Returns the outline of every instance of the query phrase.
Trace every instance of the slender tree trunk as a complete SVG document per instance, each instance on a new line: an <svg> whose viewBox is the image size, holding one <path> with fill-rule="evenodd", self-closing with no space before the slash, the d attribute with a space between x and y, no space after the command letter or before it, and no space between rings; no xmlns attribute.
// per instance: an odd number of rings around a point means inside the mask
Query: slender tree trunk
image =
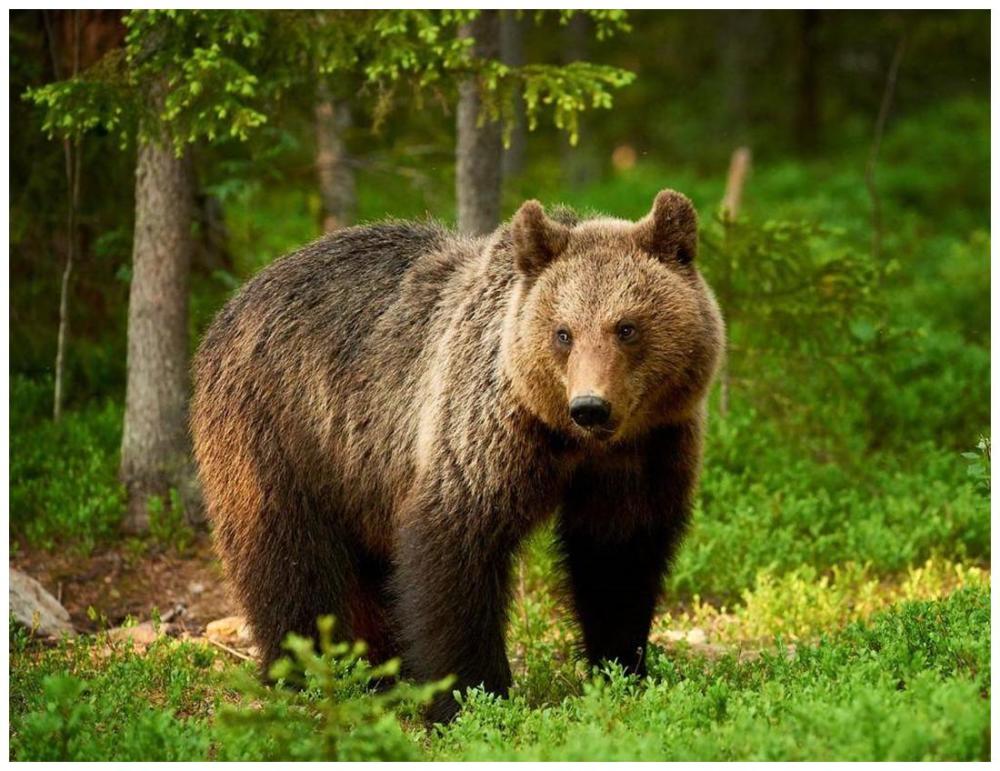
<svg viewBox="0 0 1000 771"><path fill-rule="evenodd" d="M232 273L234 269L233 256L229 246L230 239L222 204L217 196L200 189L196 174L191 186L195 192L194 217L196 225L195 230L198 236L193 245L192 260L192 273L200 271L209 274L219 270Z"/></svg>
<svg viewBox="0 0 1000 771"><path fill-rule="evenodd" d="M474 77L460 83L457 117L456 170L456 195L458 215L458 227L461 232L476 235L491 232L499 224L502 175L502 150L501 127L499 122L486 120L480 125L481 100L479 83ZM497 59L500 54L500 11L485 10L471 22L462 26L461 35L474 38L473 57Z"/></svg>
<svg viewBox="0 0 1000 771"><path fill-rule="evenodd" d="M744 185L751 169L752 154L748 147L742 146L735 149L732 154L723 200L721 205L724 220L731 221L738 217L741 207Z"/></svg>
<svg viewBox="0 0 1000 771"><path fill-rule="evenodd" d="M822 18L820 10L804 10L799 12L799 37L797 73L796 139L799 150L805 154L814 153L819 147L821 140L819 61L820 57L819 42L819 34Z"/></svg>
<svg viewBox="0 0 1000 771"><path fill-rule="evenodd" d="M524 104L521 89L517 88L514 97L514 109L513 124L510 128L509 143L504 149L502 163L502 178L507 179L520 173L523 169L526 150L526 124ZM520 67L525 63L524 48L524 35L525 19L517 19L515 10L503 10L501 14L501 58L504 63L513 67Z"/></svg>
<svg viewBox="0 0 1000 771"><path fill-rule="evenodd" d="M60 287L59 320L57 339L57 349L54 370L53 421L58 422L61 418L65 386L65 354L68 335L70 280L73 272L77 242L77 226L79 205L81 162L81 149L79 140L72 144L66 139L64 146L67 177L69 188L69 201L67 215L67 244L66 258Z"/></svg>
<svg viewBox="0 0 1000 771"><path fill-rule="evenodd" d="M67 186L67 216L66 257L60 287L58 338L54 370L53 419L57 423L61 418L65 385L65 354L68 335L69 293L77 243L77 226L79 206L81 163L81 148L79 139L73 142L66 138L63 143ZM72 76L76 78L80 69L80 39L81 35L80 10L72 11ZM60 79L59 61L55 48L55 41L48 14L42 11L55 78Z"/></svg>
<svg viewBox="0 0 1000 771"><path fill-rule="evenodd" d="M135 192L136 215L128 315L127 385L120 474L128 495L128 510L124 528L132 532L144 532L149 525L148 504L150 496L161 496L166 506L171 489L176 489L187 507L192 503L192 485L187 424L188 366L188 289L192 244L191 233L193 206L192 176L188 157L177 157L169 141L139 140Z"/></svg>
<svg viewBox="0 0 1000 771"><path fill-rule="evenodd" d="M865 171L865 181L872 207L872 255L876 262L881 259L882 229L882 215L881 202L875 178L875 173L882 140L894 96L899 69L906 46L906 39L904 35L898 42L888 71L875 127L874 135Z"/></svg>
<svg viewBox="0 0 1000 771"><path fill-rule="evenodd" d="M321 81L317 89L317 100L315 108L316 143L316 164L323 207L323 228L325 232L331 232L351 223L356 203L354 174L350 165L343 136L351 123L350 105L344 101L334 100L326 84Z"/></svg>
<svg viewBox="0 0 1000 771"><path fill-rule="evenodd" d="M569 186L576 188L584 186L597 175L597 165L587 143L587 117L584 113L579 119L578 139L576 145L571 145L568 135L562 138L562 167L564 179ZM577 61L588 61L589 42L591 38L591 19L582 12L577 12L570 18L563 30L562 61L567 64Z"/></svg>

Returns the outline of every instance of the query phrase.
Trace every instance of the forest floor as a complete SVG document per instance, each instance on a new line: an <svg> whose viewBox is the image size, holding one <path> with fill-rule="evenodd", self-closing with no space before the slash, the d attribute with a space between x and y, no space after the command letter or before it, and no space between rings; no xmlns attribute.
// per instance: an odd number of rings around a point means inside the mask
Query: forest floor
<svg viewBox="0 0 1000 771"><path fill-rule="evenodd" d="M650 677L641 682L612 669L601 676L589 671L578 655L577 633L562 606L557 582L541 581L530 557L522 562L510 618L509 651L515 684L510 699L499 700L472 690L457 722L427 730L421 724L419 691L371 692L365 666L329 648L322 659L293 645L289 672L311 672L306 690L260 686L250 641L236 619L208 538L200 535L186 550L141 550L135 545L97 550L87 558L20 548L13 563L61 597L81 635L71 640L44 642L11 627L12 758L93 760L514 759L608 760L637 759L988 759L990 754L989 565L933 560L896 576L829 574L811 582L761 583L731 608L691 600L661 607L651 635Z"/></svg>
<svg viewBox="0 0 1000 771"><path fill-rule="evenodd" d="M68 611L74 627L80 632L93 633L104 627L118 627L130 620L145 621L157 614L170 613L177 628L192 635L200 635L211 621L236 614L236 610L226 591L221 566L213 553L210 537L202 533L188 548L148 548L137 542L119 542L97 549L87 556L20 545L11 561L13 566L39 581Z"/></svg>
<svg viewBox="0 0 1000 771"><path fill-rule="evenodd" d="M10 564L39 581L67 609L75 630L86 635L157 622L157 634L195 642L226 643L222 648L242 658L255 655L248 632L240 622L238 605L230 596L209 535L201 531L184 548L154 545L132 539L108 545L85 556L18 545ZM683 602L663 602L653 622L650 642L667 650L680 649L713 659L733 652L742 661L753 659L773 644L774 634L782 631L760 615L773 615L781 599L758 589L757 594L748 593L734 611L696 597ZM863 619L898 602L915 599L941 599L969 583L989 586L992 572L989 563L959 565L930 561L921 569L859 581L842 581L840 592L811 598L814 606L807 612L820 618L815 624L827 627L823 605L842 605L838 620ZM525 582L523 561L515 590L512 626L520 631L529 626L529 605L535 591L551 594L544 608L533 607L530 612L542 611L552 625L541 634L554 640L567 635L566 614L559 608L559 590L549 591L536 580ZM515 673L522 668L525 654L516 634L510 657ZM797 634L794 626L788 629L794 639L819 637L814 624L813 634ZM788 620L795 622L796 608L787 607ZM143 646L151 641L137 636L134 641ZM796 644L788 644L785 651L793 654ZM822 578L821 588L830 584Z"/></svg>

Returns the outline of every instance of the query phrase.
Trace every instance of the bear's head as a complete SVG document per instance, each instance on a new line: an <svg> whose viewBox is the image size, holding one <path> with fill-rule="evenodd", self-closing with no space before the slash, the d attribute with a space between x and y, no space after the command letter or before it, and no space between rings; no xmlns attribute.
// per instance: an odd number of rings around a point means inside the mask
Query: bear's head
<svg viewBox="0 0 1000 771"><path fill-rule="evenodd" d="M683 422L698 411L716 370L724 345L724 326L715 298L696 268L697 214L688 198L667 189L659 193L648 216L635 223L609 218L586 219L573 225L548 217L537 200L524 203L512 220L502 248L512 255L517 283L505 323L503 353L505 367L519 401L547 425L586 442L615 442L635 437L659 425Z"/></svg>

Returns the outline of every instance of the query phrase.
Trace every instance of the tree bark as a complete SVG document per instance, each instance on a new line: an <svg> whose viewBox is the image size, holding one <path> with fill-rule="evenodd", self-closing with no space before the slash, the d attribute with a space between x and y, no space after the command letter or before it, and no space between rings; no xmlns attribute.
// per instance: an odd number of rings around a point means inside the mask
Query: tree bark
<svg viewBox="0 0 1000 771"><path fill-rule="evenodd" d="M502 162L502 178L507 179L520 173L523 169L526 150L526 121L522 90L519 86L515 91L514 98L513 124L510 128L509 145L504 148ZM524 48L524 34L525 20L517 18L515 10L503 10L501 14L501 58L504 63L512 67L520 67L525 63Z"/></svg>
<svg viewBox="0 0 1000 771"><path fill-rule="evenodd" d="M350 107L346 101L334 100L326 84L321 82L317 88L317 100L315 108L316 143L316 164L323 207L323 229L327 233L349 225L353 218L356 199L354 173L350 166L343 135L351 123Z"/></svg>
<svg viewBox="0 0 1000 771"><path fill-rule="evenodd" d="M750 149L744 146L735 149L732 153L723 200L721 206L724 219L731 221L739 216L745 183L750 171L752 156Z"/></svg>
<svg viewBox="0 0 1000 771"><path fill-rule="evenodd" d="M61 419L65 388L65 354L68 337L69 319L69 302L70 282L74 265L77 242L77 225L80 193L81 149L79 140L71 144L67 138L64 142L64 148L69 199L67 217L67 237L66 258L60 286L59 319L57 338L57 347L54 372L53 419L57 423Z"/></svg>
<svg viewBox="0 0 1000 771"><path fill-rule="evenodd" d="M151 496L161 496L166 506L171 489L177 490L189 514L195 501L187 425L188 367L188 291L192 243L191 232L193 207L192 176L188 157L177 157L169 141L139 140L136 177L136 214L128 316L127 383L120 474L129 499L125 528L131 532L145 532L149 524L148 502Z"/></svg>
<svg viewBox="0 0 1000 771"><path fill-rule="evenodd" d="M502 143L500 122L486 119L479 125L482 102L478 80L470 78L460 84L457 117L456 168L456 194L458 217L458 227L461 232L476 235L491 232L499 223L502 176ZM461 28L460 35L474 38L472 53L475 58L497 59L500 54L500 15L498 11L488 10L483 12L472 21Z"/></svg>

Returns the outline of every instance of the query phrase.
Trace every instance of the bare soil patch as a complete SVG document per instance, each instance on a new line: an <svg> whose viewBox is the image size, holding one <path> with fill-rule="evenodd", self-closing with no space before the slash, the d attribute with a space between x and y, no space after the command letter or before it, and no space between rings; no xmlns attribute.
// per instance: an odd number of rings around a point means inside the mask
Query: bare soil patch
<svg viewBox="0 0 1000 771"><path fill-rule="evenodd" d="M104 625L111 627L120 626L129 616L141 622L151 619L155 611L161 615L169 615L179 631L195 636L202 635L208 622L236 614L236 606L227 595L221 567L212 550L210 535L200 533L193 545L181 551L154 547L135 541L126 541L102 548L85 557L68 552L19 549L11 559L12 564L37 580L58 599L69 612L74 627L80 632L96 632ZM92 619L89 607L96 611Z"/></svg>

